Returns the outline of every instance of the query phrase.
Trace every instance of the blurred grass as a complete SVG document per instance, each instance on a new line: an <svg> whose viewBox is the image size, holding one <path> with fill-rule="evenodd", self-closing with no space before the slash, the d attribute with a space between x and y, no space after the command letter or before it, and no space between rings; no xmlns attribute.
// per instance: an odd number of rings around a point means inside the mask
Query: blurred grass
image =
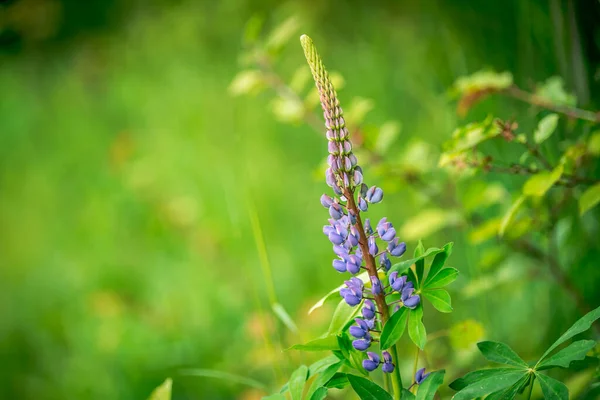
<svg viewBox="0 0 600 400"><path fill-rule="evenodd" d="M323 139L304 126L289 126L273 121L267 97L232 99L226 89L236 72L242 26L256 12L266 15L271 26L292 13L299 16L303 29L314 37L330 68L342 72L348 85L341 93L342 103L356 94L375 99L376 107L369 118L378 123L394 118L402 121L401 139L389 150L393 155L416 139L427 141L435 155L456 124L455 110L445 93L455 77L487 65L515 71L518 79L541 79L555 72L551 60L552 31L548 21L524 21L544 9L535 3L530 11L490 4L477 10L459 3L369 5L356 1L347 7L317 2L254 5L230 0L209 5L185 1L155 9L140 8L112 31L78 36L67 45L49 53L33 51L3 58L0 68L0 119L2 123L0 142L0 351L2 355L1 397L29 399L100 398L144 398L168 376L174 377L175 398L257 398L258 392L216 380L177 376L177 367L211 368L245 375L269 384L279 384L274 369L288 374L301 355L280 352L281 348L317 335L327 323L327 309L306 317L306 311L319 296L341 281L329 266L330 247L320 232L325 219L317 199L326 186L312 175L324 156ZM457 298L455 315L425 319L432 332L469 317L481 321L494 340L507 340L525 354L546 338L544 328L514 342L514 333L534 318L542 328L555 304L548 282L519 289L519 284L497 289L494 297ZM454 228L425 241L432 246L454 239L456 244L452 262L463 274L459 284L478 276L479 249L469 246L463 230ZM376 214L400 223L419 210L419 191L396 185ZM300 337L286 330L271 313L261 261L270 263L275 295L300 328ZM304 61L295 37L282 56L279 68L289 75ZM248 203L260 223L266 254L258 254ZM499 15L482 21L482 13ZM509 258L507 269L520 261Z"/></svg>

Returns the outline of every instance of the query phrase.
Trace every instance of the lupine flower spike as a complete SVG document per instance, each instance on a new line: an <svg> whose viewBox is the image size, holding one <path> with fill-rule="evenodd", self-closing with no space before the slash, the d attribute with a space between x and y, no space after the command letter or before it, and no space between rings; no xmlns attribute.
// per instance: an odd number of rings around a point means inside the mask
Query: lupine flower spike
<svg viewBox="0 0 600 400"><path fill-rule="evenodd" d="M379 273L385 274L393 266L390 257L401 257L406 250L406 245L397 238L394 226L384 218L373 228L368 218L363 221L362 213L367 212L370 204L377 204L383 200L384 192L380 187L365 185L363 171L358 164L357 157L353 154L350 137L335 89L311 39L304 34L300 39L318 91L325 121L328 154L327 161L328 167L325 172L325 181L333 192L333 196L322 194L320 201L322 206L328 210L328 224L324 226L323 232L332 244L336 258L332 262L333 267L337 272L355 275L365 269L367 277L351 277L340 291L341 296L347 304L353 307L362 305L362 318L355 318L356 325L349 327L349 333L356 339L351 343L355 349L362 351L369 349L374 341L372 335L376 325L381 326L389 319L390 311L385 295L395 291L401 293L402 305L414 309L421 301L404 277L399 277L395 271L388 278L391 289L385 288L379 278ZM368 371L373 371L382 365L382 372L392 373L395 367L392 357L393 352L384 351L380 354L369 350L362 366ZM369 284L370 291L365 292L364 284Z"/></svg>

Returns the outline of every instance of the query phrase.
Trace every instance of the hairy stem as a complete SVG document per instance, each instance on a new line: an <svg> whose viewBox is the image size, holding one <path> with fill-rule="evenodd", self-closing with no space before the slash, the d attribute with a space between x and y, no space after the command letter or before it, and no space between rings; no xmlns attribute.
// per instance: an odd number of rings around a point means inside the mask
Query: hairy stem
<svg viewBox="0 0 600 400"><path fill-rule="evenodd" d="M355 226L359 234L359 245L364 256L367 271L370 276L378 277L376 264L373 256L369 253L368 242L365 232L360 213L354 198L354 194L350 189L346 188L343 193L347 200L347 207L355 213L356 217L356 222ZM390 349L391 354L396 366L392 374L391 379L395 398L400 399L402 387L401 377L399 371L397 352L396 346L394 344ZM385 299L385 295L383 292L373 296L378 309L381 314L382 327L390 318L388 306Z"/></svg>

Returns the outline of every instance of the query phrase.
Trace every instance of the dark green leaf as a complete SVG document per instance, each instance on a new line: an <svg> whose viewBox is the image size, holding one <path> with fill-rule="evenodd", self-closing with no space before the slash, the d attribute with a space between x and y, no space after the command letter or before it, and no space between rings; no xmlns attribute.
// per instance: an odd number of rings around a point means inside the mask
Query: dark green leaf
<svg viewBox="0 0 600 400"><path fill-rule="evenodd" d="M507 345L503 343L491 341L478 342L477 346L486 359L494 362L511 365L519 367L528 368L528 364L524 361Z"/></svg>
<svg viewBox="0 0 600 400"><path fill-rule="evenodd" d="M424 349L427 340L425 327L422 321L423 315L423 308L421 303L416 309L410 310L410 314L408 323L408 327L409 335L412 341L422 350Z"/></svg>
<svg viewBox="0 0 600 400"><path fill-rule="evenodd" d="M291 346L288 350L313 351L317 351L338 350L339 348L337 337L337 335L330 335L326 336L320 337L303 344L298 344Z"/></svg>
<svg viewBox="0 0 600 400"><path fill-rule="evenodd" d="M445 371L444 370L440 370L431 373L419 386L416 397L416 400L432 400L439 386L443 383Z"/></svg>
<svg viewBox="0 0 600 400"><path fill-rule="evenodd" d="M405 330L408 317L407 307L401 307L398 311L394 313L391 317L386 323L383 328L380 340L381 340L381 349L387 349L393 346L402 336Z"/></svg>
<svg viewBox="0 0 600 400"><path fill-rule="evenodd" d="M289 382L289 389L291 396L292 400L301 400L302 398L304 388L307 377L308 372L308 368L304 365L302 365L292 373Z"/></svg>
<svg viewBox="0 0 600 400"><path fill-rule="evenodd" d="M330 388L334 388L341 389L349 385L350 384L347 377L347 374L337 372L339 373L335 373L333 377L326 383L326 387Z"/></svg>
<svg viewBox="0 0 600 400"><path fill-rule="evenodd" d="M422 295L428 300L429 300L436 309L441 312L446 313L452 312L451 301L450 294L446 290L442 289L429 289L422 292Z"/></svg>
<svg viewBox="0 0 600 400"><path fill-rule="evenodd" d="M321 400L325 399L327 395L328 389L327 387L320 387L309 397L307 396L308 399L313 400Z"/></svg>
<svg viewBox="0 0 600 400"><path fill-rule="evenodd" d="M587 352L593 348L597 343L593 340L581 340L572 343L568 346L542 362L539 365L536 369L541 370L559 366L557 367L569 368L571 362L584 359Z"/></svg>
<svg viewBox="0 0 600 400"><path fill-rule="evenodd" d="M452 399L455 400L469 400L510 387L522 378L528 372L516 370L512 370L511 372L489 376L488 377L477 381L464 388L454 395Z"/></svg>
<svg viewBox="0 0 600 400"><path fill-rule="evenodd" d="M406 389L402 389L401 398L401 400L415 400L415 395Z"/></svg>
<svg viewBox="0 0 600 400"><path fill-rule="evenodd" d="M418 261L425 258L435 255L444 251L444 249L436 248L429 248L425 253L416 258L414 258L394 264L391 268L389 272L398 271L399 274L402 274Z"/></svg>
<svg viewBox="0 0 600 400"><path fill-rule="evenodd" d="M526 374L514 384L507 388L493 393L487 396L485 400L512 400L527 384L530 380L529 374Z"/></svg>
<svg viewBox="0 0 600 400"><path fill-rule="evenodd" d="M344 300L340 300L340 301L333 315L328 331L328 335L336 335L342 332L345 328L347 324L349 324L359 311L361 307L360 305L353 307L349 306Z"/></svg>
<svg viewBox="0 0 600 400"><path fill-rule="evenodd" d="M312 396L331 379L341 366L342 362L338 362L338 363L331 365L317 376L313 381L305 397L310 400Z"/></svg>
<svg viewBox="0 0 600 400"><path fill-rule="evenodd" d="M443 248L444 251L435 255L430 268L428 274L427 278L422 286L430 286L429 282L435 278L437 274L441 271L445 263L452 252L453 244L452 242L446 244Z"/></svg>
<svg viewBox="0 0 600 400"><path fill-rule="evenodd" d="M440 288L445 286L453 282L458 276L458 271L454 268L445 268L440 271L436 276L430 279L428 277L425 283L425 288Z"/></svg>
<svg viewBox="0 0 600 400"><path fill-rule="evenodd" d="M456 379L456 380L449 384L449 387L457 391L458 391L476 382L495 376L501 376L515 372L517 370L513 368L494 368L488 369L478 370L467 373L464 377Z"/></svg>
<svg viewBox="0 0 600 400"><path fill-rule="evenodd" d="M574 336L580 333L585 331L590 328L593 322L600 318L600 306L584 316L572 325L554 344L550 346L542 356L538 362L538 363L545 359L548 354L558 346Z"/></svg>
<svg viewBox="0 0 600 400"><path fill-rule="evenodd" d="M542 374L535 374L539 381L542 391L546 400L569 400L569 395L568 388L561 382Z"/></svg>
<svg viewBox="0 0 600 400"><path fill-rule="evenodd" d="M353 389L360 398L362 400L392 400L392 396L382 388L373 382L365 378L349 374L348 373L347 377Z"/></svg>

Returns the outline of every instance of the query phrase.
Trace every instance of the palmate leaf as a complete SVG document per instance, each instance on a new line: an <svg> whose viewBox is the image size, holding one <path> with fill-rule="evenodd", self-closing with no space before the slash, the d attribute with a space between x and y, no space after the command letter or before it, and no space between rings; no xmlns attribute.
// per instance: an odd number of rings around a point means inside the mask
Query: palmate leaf
<svg viewBox="0 0 600 400"><path fill-rule="evenodd" d="M454 281L458 276L458 271L454 268L444 268L432 278L428 277L425 282L424 285L425 288L440 288L446 286Z"/></svg>
<svg viewBox="0 0 600 400"><path fill-rule="evenodd" d="M528 374L528 372L522 370L512 369L505 372L490 375L482 379L476 381L467 386L454 395L452 399L455 400L469 400L505 389L511 386Z"/></svg>
<svg viewBox="0 0 600 400"><path fill-rule="evenodd" d="M470 385L476 382L495 376L501 376L507 374L512 373L517 370L513 368L494 368L488 369L478 370L467 373L464 377L456 379L456 380L449 384L449 387L457 391L461 390Z"/></svg>
<svg viewBox="0 0 600 400"><path fill-rule="evenodd" d="M350 384L355 392L361 400L392 400L392 396L386 391L382 388L373 382L365 378L360 377L355 375L348 374L347 377Z"/></svg>
<svg viewBox="0 0 600 400"><path fill-rule="evenodd" d="M347 377L347 374L338 372L334 374L334 376L324 385L328 388L331 388L342 389L346 387L350 384Z"/></svg>
<svg viewBox="0 0 600 400"><path fill-rule="evenodd" d="M531 378L530 374L524 375L524 376L511 386L505 389L492 393L486 397L486 400L512 400L520 391L524 389Z"/></svg>
<svg viewBox="0 0 600 400"><path fill-rule="evenodd" d="M590 328L593 322L600 318L600 306L588 313L576 322L554 343L550 346L542 356L538 362L538 364L542 362L554 349L574 336L580 333L585 331Z"/></svg>
<svg viewBox="0 0 600 400"><path fill-rule="evenodd" d="M561 382L546 375L536 373L536 377L538 378L542 391L546 400L569 400L569 395L568 388Z"/></svg>
<svg viewBox="0 0 600 400"><path fill-rule="evenodd" d="M572 343L552 356L546 359L539 364L536 369L541 370L557 367L569 368L571 362L578 360L583 360L585 357L587 352L591 350L596 345L596 341L592 340L581 340Z"/></svg>
<svg viewBox="0 0 600 400"><path fill-rule="evenodd" d="M448 313L452 312L451 299L450 294L446 290L442 289L427 289L422 292L422 294L425 298L430 301L433 306L439 311L444 313Z"/></svg>
<svg viewBox="0 0 600 400"><path fill-rule="evenodd" d="M421 303L416 309L410 310L408 325L409 336L414 343L422 350L424 349L427 340L426 333L426 329L422 321L423 315L423 308Z"/></svg>
<svg viewBox="0 0 600 400"><path fill-rule="evenodd" d="M430 248L425 251L425 253L417 257L397 263L393 265L390 269L389 273L396 271L400 274L405 272L414 264L420 260L424 259L433 255L435 255L444 251L444 248Z"/></svg>
<svg viewBox="0 0 600 400"><path fill-rule="evenodd" d="M503 343L491 341L478 342L477 346L486 359L494 362L516 366L526 369L530 366L523 360L507 345Z"/></svg>
<svg viewBox="0 0 600 400"><path fill-rule="evenodd" d="M390 319L386 323L383 328L380 339L382 349L387 349L393 346L402 336L405 330L408 317L409 313L407 307L402 307L392 315Z"/></svg>
<svg viewBox="0 0 600 400"><path fill-rule="evenodd" d="M315 396L320 399L324 397L318 397L327 393L326 387L324 391L322 389L326 384L337 372L343 363L341 362L331 365L326 369L319 374L313 381L306 394L305 398L311 399Z"/></svg>
<svg viewBox="0 0 600 400"><path fill-rule="evenodd" d="M427 278L423 284L423 286L431 286L431 282L442 270L449 256L451 255L453 247L453 243L451 242L444 245L443 249L444 251L437 254L435 256L430 267Z"/></svg>
<svg viewBox="0 0 600 400"><path fill-rule="evenodd" d="M419 386L417 391L416 400L432 400L436 392L440 385L442 385L445 373L445 370L440 370L431 373Z"/></svg>

